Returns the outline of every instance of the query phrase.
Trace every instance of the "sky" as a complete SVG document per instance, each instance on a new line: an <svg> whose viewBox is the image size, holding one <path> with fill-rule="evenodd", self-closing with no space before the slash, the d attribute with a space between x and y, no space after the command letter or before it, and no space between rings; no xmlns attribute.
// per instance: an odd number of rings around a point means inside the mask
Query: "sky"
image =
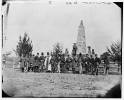
<svg viewBox="0 0 124 100"><path fill-rule="evenodd" d="M53 50L53 45L58 42L62 44L63 45L63 49L65 52L65 48L68 48L70 54L72 50L73 43L75 43L77 39L78 30L81 20L83 21L83 24L85 28L86 44L86 46L91 46L91 49L94 49L96 54L100 55L101 54L106 51L106 46L110 46L111 43L121 39L121 9L114 4L113 3L109 4L95 4L97 3L90 4L86 4L81 2L79 3L70 5L63 2L64 3L56 2L52 2L51 4L45 3L10 3L9 13L8 14L4 23L5 27L6 40L4 46L4 52L11 51L16 48L17 43L20 35L23 36L25 32L28 33L28 34L31 39L33 43L33 52L34 54L44 52L46 56L46 52L51 52L49 51Z"/></svg>

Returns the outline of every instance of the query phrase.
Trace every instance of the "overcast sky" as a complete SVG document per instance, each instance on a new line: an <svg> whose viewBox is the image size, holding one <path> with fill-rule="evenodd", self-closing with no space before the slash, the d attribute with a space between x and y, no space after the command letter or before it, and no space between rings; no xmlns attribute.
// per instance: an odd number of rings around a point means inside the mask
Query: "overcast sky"
<svg viewBox="0 0 124 100"><path fill-rule="evenodd" d="M91 50L93 48L98 55L106 51L106 46L108 46L113 42L115 42L121 38L121 9L114 4L86 4L79 2L81 3L70 5L65 4L67 3L54 3L50 4L46 3L11 3L10 5L9 12L6 23L7 27L6 28L6 39L7 37L6 44L3 46L5 47L5 51L11 51L16 48L17 42L19 38L19 35L23 36L25 31L26 32L27 32L31 39L33 43L33 52L35 55L38 51L39 53L44 52L46 56L46 52L51 51L53 48L53 44L59 42L63 44L64 50L64 52L66 47L67 49L68 47L70 54L72 50L72 46L76 41L78 32L78 28L80 24L80 23L82 19L85 28L86 44L86 46L91 46Z"/></svg>

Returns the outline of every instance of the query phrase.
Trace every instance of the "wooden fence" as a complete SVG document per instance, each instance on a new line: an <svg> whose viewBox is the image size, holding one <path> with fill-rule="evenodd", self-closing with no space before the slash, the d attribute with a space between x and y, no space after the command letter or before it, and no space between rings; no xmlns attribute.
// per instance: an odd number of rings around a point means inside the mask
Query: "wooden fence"
<svg viewBox="0 0 124 100"><path fill-rule="evenodd" d="M121 63L118 63L110 62L109 65L108 74L122 74L122 71L121 68L122 70ZM98 72L104 74L105 72L105 68L104 63L101 63L98 68Z"/></svg>

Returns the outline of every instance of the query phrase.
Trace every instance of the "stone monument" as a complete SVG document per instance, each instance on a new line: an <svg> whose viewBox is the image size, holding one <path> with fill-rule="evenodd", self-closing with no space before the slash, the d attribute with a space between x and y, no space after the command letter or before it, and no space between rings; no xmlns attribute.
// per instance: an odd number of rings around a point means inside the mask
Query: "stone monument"
<svg viewBox="0 0 124 100"><path fill-rule="evenodd" d="M82 53L80 54L86 54L86 42L85 35L85 31L83 23L83 22L82 20L79 26L77 39L76 43L77 47L77 54L78 54Z"/></svg>

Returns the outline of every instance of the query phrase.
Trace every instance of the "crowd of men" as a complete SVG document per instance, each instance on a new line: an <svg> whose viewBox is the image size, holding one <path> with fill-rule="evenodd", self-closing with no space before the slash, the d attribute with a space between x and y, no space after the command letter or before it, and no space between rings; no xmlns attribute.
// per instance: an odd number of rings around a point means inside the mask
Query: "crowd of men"
<svg viewBox="0 0 124 100"><path fill-rule="evenodd" d="M68 73L71 69L74 74L78 72L79 74L83 74L83 73L87 74L96 75L98 74L98 67L101 62L100 58L97 57L97 54L95 54L95 58L91 55L85 54L87 55L82 55L81 53L75 56L70 56L68 53L67 57L65 54L52 55L52 54L50 55L48 51L47 56L44 56L44 55L43 51L40 56L38 52L36 55L37 56L31 55L26 55L26 57L23 57L23 55L20 59L20 67L22 70L22 72L48 72L57 73L55 72L62 73Z"/></svg>

